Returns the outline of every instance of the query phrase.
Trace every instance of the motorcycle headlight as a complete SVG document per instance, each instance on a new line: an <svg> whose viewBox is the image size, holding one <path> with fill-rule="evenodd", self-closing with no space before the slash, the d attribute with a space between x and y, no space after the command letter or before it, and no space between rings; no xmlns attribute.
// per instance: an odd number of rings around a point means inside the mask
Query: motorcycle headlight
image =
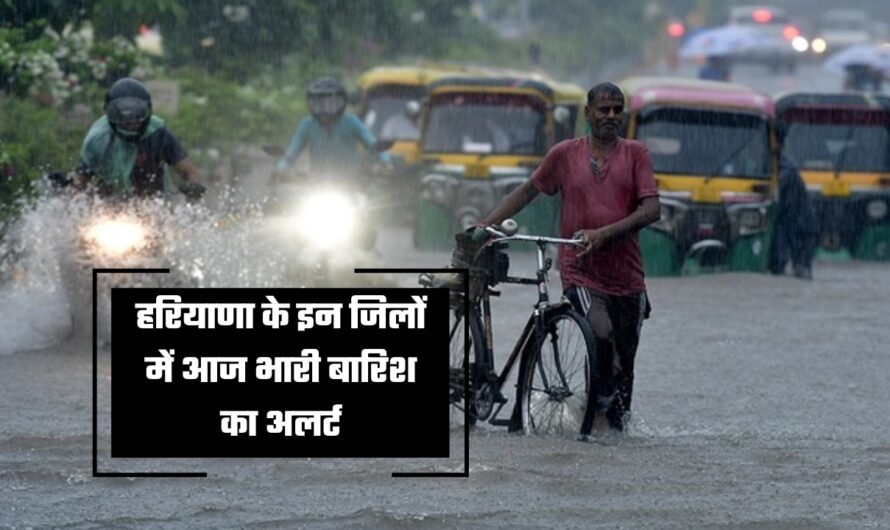
<svg viewBox="0 0 890 530"><path fill-rule="evenodd" d="M866 212L869 218L876 220L882 219L888 213L888 203L883 199L875 199L870 201L866 205Z"/></svg>
<svg viewBox="0 0 890 530"><path fill-rule="evenodd" d="M326 190L308 195L301 201L296 218L297 230L314 246L325 249L334 247L344 242L352 235L356 222L356 206L347 194L333 190Z"/></svg>
<svg viewBox="0 0 890 530"><path fill-rule="evenodd" d="M85 229L83 235L84 241L97 248L100 253L113 257L118 257L143 248L148 245L148 230L143 223L133 219L119 218L104 218L89 224Z"/></svg>

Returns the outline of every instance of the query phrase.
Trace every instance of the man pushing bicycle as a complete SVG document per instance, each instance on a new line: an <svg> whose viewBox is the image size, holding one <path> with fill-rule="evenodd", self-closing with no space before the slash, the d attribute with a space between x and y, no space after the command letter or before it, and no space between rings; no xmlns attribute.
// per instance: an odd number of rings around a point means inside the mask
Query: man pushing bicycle
<svg viewBox="0 0 890 530"><path fill-rule="evenodd" d="M646 291L638 231L660 219L660 203L648 151L642 143L617 136L623 119L624 95L619 87L611 83L600 83L588 91L585 115L592 133L584 137L563 141L552 148L530 179L513 191L480 223L480 227L499 224L519 211L540 193L561 195L560 237L583 239L583 248L562 245L559 249L559 263L564 292L578 311L587 317L595 333L601 387L597 390L599 408L604 411L611 429L623 430L629 418L633 385L634 361L643 319L648 317L650 309Z"/></svg>

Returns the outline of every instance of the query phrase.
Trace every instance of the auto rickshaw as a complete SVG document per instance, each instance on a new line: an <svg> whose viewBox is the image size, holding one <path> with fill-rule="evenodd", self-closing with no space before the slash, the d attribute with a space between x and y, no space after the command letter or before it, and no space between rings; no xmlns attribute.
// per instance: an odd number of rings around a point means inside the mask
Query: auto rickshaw
<svg viewBox="0 0 890 530"><path fill-rule="evenodd" d="M420 197L415 215L415 245L421 249L450 248L455 233L475 225L506 196L529 178L551 146L560 141L576 136L581 130L586 92L575 85L557 82L540 75L514 71L492 70L482 74L445 77L431 84L427 101L423 111L420 155L422 174ZM543 234L556 232L559 214L557 198L540 195L516 216L521 231Z"/></svg>
<svg viewBox="0 0 890 530"><path fill-rule="evenodd" d="M658 187L662 211L661 219L639 233L646 275L665 276L722 271L767 271L777 192L777 161L773 128L774 106L770 97L740 85L712 81L666 78L631 78L620 84L626 95L626 138L643 141L649 150Z"/></svg>
<svg viewBox="0 0 890 530"><path fill-rule="evenodd" d="M358 115L378 140L395 142L389 151L395 171L392 189L386 191L387 198L381 200L393 208L389 212L397 222L409 222L419 191L419 176L417 172L420 133L419 122L421 106L426 97L429 84L438 79L469 71L469 67L453 65L420 65L416 66L379 66L367 71L359 77L357 84L358 92Z"/></svg>
<svg viewBox="0 0 890 530"><path fill-rule="evenodd" d="M396 142L388 152L397 156L406 164L410 166L416 163L418 158L420 133L418 121L421 103L426 96L429 84L438 79L468 71L467 67L444 65L430 65L426 66L380 66L367 71L358 78L357 87L359 91L358 114L377 139Z"/></svg>
<svg viewBox="0 0 890 530"><path fill-rule="evenodd" d="M784 94L776 100L777 121L786 131L783 150L797 165L810 193L819 223L820 255L848 257L869 260L890 261L890 154L890 97L849 93L797 93Z"/></svg>

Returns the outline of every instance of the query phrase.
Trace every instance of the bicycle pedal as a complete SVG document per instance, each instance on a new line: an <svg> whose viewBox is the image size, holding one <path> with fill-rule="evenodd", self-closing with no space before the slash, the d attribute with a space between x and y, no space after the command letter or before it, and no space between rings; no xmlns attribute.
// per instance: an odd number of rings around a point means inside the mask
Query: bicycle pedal
<svg viewBox="0 0 890 530"><path fill-rule="evenodd" d="M504 396L501 392L497 392L497 393L493 398L494 403L504 404L508 402L508 398Z"/></svg>

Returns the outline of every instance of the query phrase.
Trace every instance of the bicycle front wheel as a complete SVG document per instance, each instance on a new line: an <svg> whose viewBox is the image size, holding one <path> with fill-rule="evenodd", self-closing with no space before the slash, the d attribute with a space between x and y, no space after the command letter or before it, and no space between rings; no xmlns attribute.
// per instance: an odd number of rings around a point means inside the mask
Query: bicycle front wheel
<svg viewBox="0 0 890 530"><path fill-rule="evenodd" d="M462 308L450 310L450 333L449 338L450 350L449 403L451 426L462 425L465 417L464 410L469 407L469 421L471 425L475 424L475 416L474 401L472 397L468 403L465 399L465 356L466 338L465 327L466 323ZM470 319L469 349L470 371L471 375L469 389L471 397L475 390L473 383L473 365L475 340L474 320Z"/></svg>
<svg viewBox="0 0 890 530"><path fill-rule="evenodd" d="M520 378L519 386L522 427L526 434L543 434L568 437L590 434L592 428L596 390L599 385L599 376L597 368L595 338L589 323L580 314L570 309L564 309L547 316L543 330L544 336L534 342L527 352Z"/></svg>

